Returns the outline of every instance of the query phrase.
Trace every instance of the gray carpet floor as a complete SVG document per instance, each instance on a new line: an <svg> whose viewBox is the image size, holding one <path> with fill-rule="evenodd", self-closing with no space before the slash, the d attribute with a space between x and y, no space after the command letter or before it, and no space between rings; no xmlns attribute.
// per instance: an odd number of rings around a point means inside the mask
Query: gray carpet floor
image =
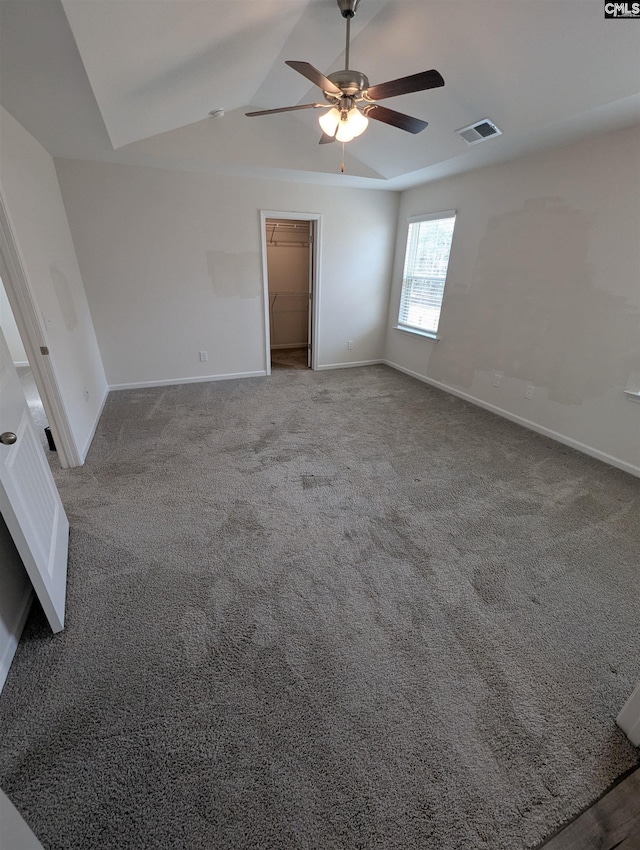
<svg viewBox="0 0 640 850"><path fill-rule="evenodd" d="M191 850L354 850L516 850L535 847L638 762L638 754L613 722L639 674L640 481L382 366L324 372L281 370L266 378L115 392L110 395L85 467L55 472L71 524L67 629L53 638L35 607L0 700L0 784L47 848L187 848Z"/></svg>
<svg viewBox="0 0 640 850"><path fill-rule="evenodd" d="M308 368L308 356L307 347L302 348L284 349L271 349L271 365L273 370L280 369L304 369Z"/></svg>

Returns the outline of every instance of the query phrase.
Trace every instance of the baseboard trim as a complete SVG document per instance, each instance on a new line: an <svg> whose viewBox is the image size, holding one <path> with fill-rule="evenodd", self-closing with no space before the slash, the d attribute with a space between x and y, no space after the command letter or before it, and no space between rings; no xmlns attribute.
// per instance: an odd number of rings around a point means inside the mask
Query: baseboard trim
<svg viewBox="0 0 640 850"><path fill-rule="evenodd" d="M95 417L91 428L80 455L81 463L84 464L89 450L93 441L95 434L109 394L110 388L106 387L105 391Z"/></svg>
<svg viewBox="0 0 640 850"><path fill-rule="evenodd" d="M13 626L9 631L9 636L8 641L0 657L0 693L1 693L7 678L11 664L15 655L22 632L33 601L33 592L30 583L26 589L23 599L22 604L18 606L15 620Z"/></svg>
<svg viewBox="0 0 640 850"><path fill-rule="evenodd" d="M640 467L628 463L617 458L532 421L519 416L448 385L427 377L388 360L383 360L384 364L396 370L462 399L542 435L605 463L640 478Z"/></svg>
<svg viewBox="0 0 640 850"><path fill-rule="evenodd" d="M140 382L113 384L109 386L109 391L129 389L147 388L205 382L258 377L266 377L266 370L251 372L233 373L203 376L168 379L158 381Z"/></svg>
<svg viewBox="0 0 640 850"><path fill-rule="evenodd" d="M381 359L372 359L372 360L349 362L326 364L316 366L316 371L347 368L374 365L378 365L387 362Z"/></svg>

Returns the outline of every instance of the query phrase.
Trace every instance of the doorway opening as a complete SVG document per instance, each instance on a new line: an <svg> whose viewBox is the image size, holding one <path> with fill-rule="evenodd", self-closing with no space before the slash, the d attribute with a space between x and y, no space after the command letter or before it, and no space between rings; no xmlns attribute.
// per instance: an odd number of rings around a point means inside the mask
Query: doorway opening
<svg viewBox="0 0 640 850"><path fill-rule="evenodd" d="M265 309L266 373L270 374L272 370L316 368L316 321L318 298L317 288L319 215L292 213L274 213L262 211L261 215Z"/></svg>
<svg viewBox="0 0 640 850"><path fill-rule="evenodd" d="M33 423L40 442L47 456L56 451L55 445L43 403L36 384L26 350L19 331L12 308L8 299L3 281L0 277L0 328L3 333L26 400Z"/></svg>
<svg viewBox="0 0 640 850"><path fill-rule="evenodd" d="M31 388L32 393L37 392L39 399L33 402L45 413L57 451L48 455L51 459L56 458L62 468L82 466L83 461L75 440L51 361L48 345L44 337L39 315L10 222L3 195L0 190L0 274L2 285L13 320L17 326L33 381Z"/></svg>
<svg viewBox="0 0 640 850"><path fill-rule="evenodd" d="M312 242L312 222L269 218L266 221L266 242L269 302L270 353L272 369L292 368L296 369L309 368L311 364L310 328L311 268Z"/></svg>

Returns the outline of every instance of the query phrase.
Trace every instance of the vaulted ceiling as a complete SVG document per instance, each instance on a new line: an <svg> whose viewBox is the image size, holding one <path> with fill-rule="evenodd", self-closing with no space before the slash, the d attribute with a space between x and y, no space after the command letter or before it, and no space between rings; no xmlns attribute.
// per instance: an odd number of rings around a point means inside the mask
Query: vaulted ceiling
<svg viewBox="0 0 640 850"><path fill-rule="evenodd" d="M346 174L340 174L341 144L319 145L318 111L308 110L248 119L244 112L322 100L319 90L283 63L287 59L308 61L325 74L344 67L345 23L334 0L0 0L0 103L55 156L328 183L399 189L603 131L640 123L640 23L628 20L604 20L603 0L362 0L352 26L351 66L366 73L372 85L435 67L445 79L445 87L386 100L385 105L430 122L418 136L372 120L364 135L345 145ZM486 117L500 126L504 134L470 148L454 131ZM224 117L209 118L210 111L224 109Z"/></svg>

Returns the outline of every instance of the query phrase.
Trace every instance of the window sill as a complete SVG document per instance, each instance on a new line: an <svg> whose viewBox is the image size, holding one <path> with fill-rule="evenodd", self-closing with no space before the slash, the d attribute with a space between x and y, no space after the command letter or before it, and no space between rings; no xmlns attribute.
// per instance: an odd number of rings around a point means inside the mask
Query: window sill
<svg viewBox="0 0 640 850"><path fill-rule="evenodd" d="M403 333L425 338L435 342L439 341L440 337L436 334L429 332L396 325L394 329Z"/></svg>

